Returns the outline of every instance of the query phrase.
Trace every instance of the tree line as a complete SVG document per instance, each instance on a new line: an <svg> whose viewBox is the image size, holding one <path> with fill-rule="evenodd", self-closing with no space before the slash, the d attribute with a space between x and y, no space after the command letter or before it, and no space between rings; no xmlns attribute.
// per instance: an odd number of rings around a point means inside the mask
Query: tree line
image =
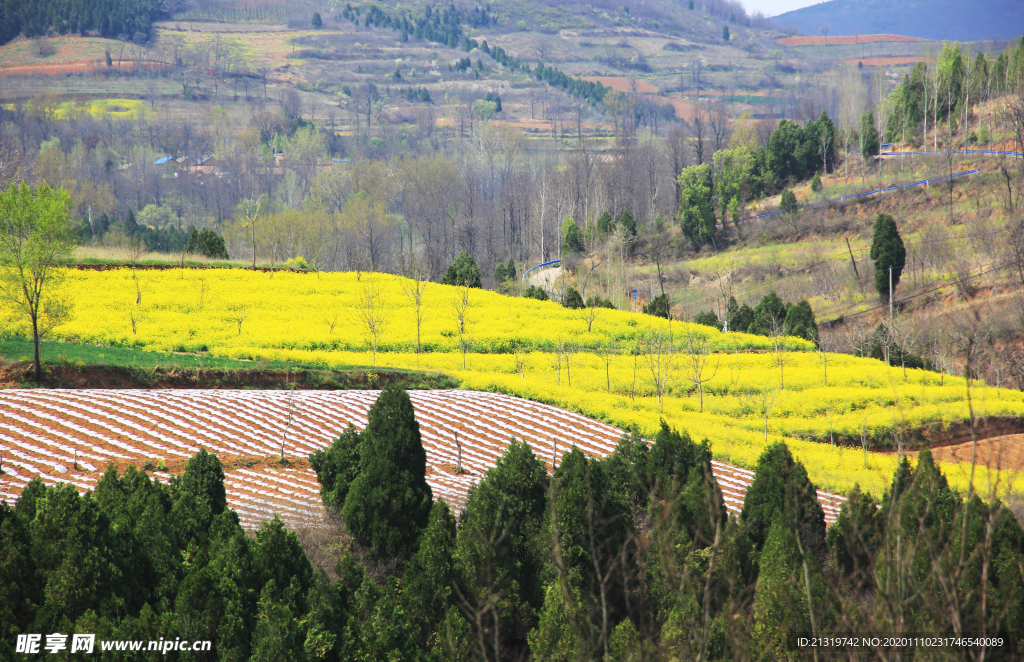
<svg viewBox="0 0 1024 662"><path fill-rule="evenodd" d="M29 38L43 36L52 31L60 34L77 33L84 35L88 32L94 31L107 38L139 39L146 40L150 35L153 21L164 15L164 4L157 0L1 0L0 5L0 44L7 43L22 33Z"/></svg>
<svg viewBox="0 0 1024 662"><path fill-rule="evenodd" d="M1011 511L992 495L954 492L925 449L914 466L904 456L883 496L852 490L835 524L828 528L807 472L782 443L762 452L740 513L730 516L711 468L710 447L664 425L651 441L629 433L606 459L588 457L576 448L547 449L516 440L470 491L464 510L456 515L442 499L432 501L422 441L411 403L403 390L385 390L371 409L366 430L347 429L328 449L311 454L326 511L339 523L332 568L314 567L306 553L323 560L323 548L307 548L275 518L248 537L227 504L219 459L201 450L168 485L130 467L122 474L109 467L94 491L81 497L72 485L28 484L15 505L0 504L1 597L0 648L9 656L17 633L88 632L109 639L210 639L215 659L268 661L390 660L863 660L895 654L883 646L800 648L796 638L840 635L982 637L986 660L1014 660L1024 628L1024 533ZM179 661L208 658L179 651ZM962 655L959 645L941 652Z"/></svg>

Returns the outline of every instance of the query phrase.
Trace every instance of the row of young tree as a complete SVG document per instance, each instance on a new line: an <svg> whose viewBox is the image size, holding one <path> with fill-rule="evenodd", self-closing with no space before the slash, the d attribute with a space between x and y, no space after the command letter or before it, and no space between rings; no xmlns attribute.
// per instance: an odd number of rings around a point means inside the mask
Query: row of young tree
<svg viewBox="0 0 1024 662"><path fill-rule="evenodd" d="M910 654L996 660L1016 660L1024 627L1024 533L1011 511L992 495L957 494L924 450L915 467L904 457L881 499L854 489L829 529L806 471L783 444L770 445L761 455L739 516L729 514L711 467L711 448L663 425L652 442L630 434L604 459L587 457L576 448L548 450L512 440L505 455L473 487L461 514L433 496L425 480L426 460L411 401L401 390L385 390L372 408L364 432L349 428L327 449L311 455L326 510L342 526L331 546L341 552L331 576L311 564L298 539L275 518L248 537L225 502L224 475L217 457L201 451L189 461L183 475L164 485L140 471L108 469L93 492L81 497L72 485L29 484L13 507L1 504L0 648L8 658L17 633L89 632L101 639L212 640L215 659L265 662L356 660L692 660L897 659ZM976 637L987 643L926 648L919 640L898 652L888 644L800 648L796 637L825 638L837 635L900 637L924 634L933 637ZM209 659L180 651L168 659Z"/></svg>
<svg viewBox="0 0 1024 662"><path fill-rule="evenodd" d="M993 58L980 51L973 59L967 48L955 42L944 44L935 65L930 68L925 62L918 62L887 98L889 113L884 132L885 139L891 142L901 142L922 135L922 143L928 143L929 126L934 131L933 146L938 142L937 124L957 117L966 118L971 107L1005 94L1024 91L1024 38Z"/></svg>

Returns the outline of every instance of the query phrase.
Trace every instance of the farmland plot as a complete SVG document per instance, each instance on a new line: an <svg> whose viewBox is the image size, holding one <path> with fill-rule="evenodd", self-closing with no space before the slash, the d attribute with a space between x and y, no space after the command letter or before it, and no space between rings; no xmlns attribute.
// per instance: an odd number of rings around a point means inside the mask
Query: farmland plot
<svg viewBox="0 0 1024 662"><path fill-rule="evenodd" d="M303 462L310 452L327 447L348 424L362 429L380 391L118 390L39 390L0 391L0 453L3 457L0 498L13 501L29 481L39 475L47 483L69 482L84 492L93 488L107 465L139 467L169 465L173 471L151 471L154 477L165 482L201 445L224 461L228 502L249 529L276 514L293 526L322 521L322 507L315 473ZM513 437L528 440L550 470L574 444L590 455L603 457L611 453L623 432L618 428L559 408L501 394L458 390L410 391L427 456L427 479L436 497L442 497L457 510L463 507L469 488L497 461ZM737 513L753 476L751 471L716 461L712 465L730 511ZM836 520L842 497L818 491L828 522ZM292 462L276 462L282 455Z"/></svg>

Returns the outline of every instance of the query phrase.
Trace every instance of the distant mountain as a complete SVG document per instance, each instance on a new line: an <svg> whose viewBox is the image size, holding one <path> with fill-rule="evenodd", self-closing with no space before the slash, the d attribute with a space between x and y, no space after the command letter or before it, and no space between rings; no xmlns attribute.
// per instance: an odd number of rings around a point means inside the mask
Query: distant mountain
<svg viewBox="0 0 1024 662"><path fill-rule="evenodd" d="M804 34L817 35L824 24L830 27L829 35L878 34L893 34L937 40L972 41L994 39L1010 39L1024 34L1024 0L831 0L773 17L779 24L797 26Z"/></svg>

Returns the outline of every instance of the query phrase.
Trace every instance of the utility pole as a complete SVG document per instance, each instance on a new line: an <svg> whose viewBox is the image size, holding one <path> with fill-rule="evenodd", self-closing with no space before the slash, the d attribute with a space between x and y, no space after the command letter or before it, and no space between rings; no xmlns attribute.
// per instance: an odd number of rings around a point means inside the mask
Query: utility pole
<svg viewBox="0 0 1024 662"><path fill-rule="evenodd" d="M850 245L848 238L845 238L847 245L852 265L858 282L858 286L861 287L862 292L863 290L861 284L859 275L859 271L856 264L855 258Z"/></svg>
<svg viewBox="0 0 1024 662"><path fill-rule="evenodd" d="M552 439L552 462L551 460L552 468L552 476L555 471L555 466L557 446L557 440L554 436Z"/></svg>

